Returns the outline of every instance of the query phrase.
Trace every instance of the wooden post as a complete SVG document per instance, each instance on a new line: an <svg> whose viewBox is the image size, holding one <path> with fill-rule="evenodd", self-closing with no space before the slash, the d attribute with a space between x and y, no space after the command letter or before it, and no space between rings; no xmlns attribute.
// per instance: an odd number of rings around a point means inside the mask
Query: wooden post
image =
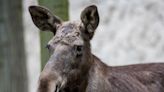
<svg viewBox="0 0 164 92"><path fill-rule="evenodd" d="M1 10L0 19L0 60L0 92L28 92L27 81L26 60L25 58L24 41L23 33L22 18L22 1L20 0L0 0L0 12Z"/></svg>

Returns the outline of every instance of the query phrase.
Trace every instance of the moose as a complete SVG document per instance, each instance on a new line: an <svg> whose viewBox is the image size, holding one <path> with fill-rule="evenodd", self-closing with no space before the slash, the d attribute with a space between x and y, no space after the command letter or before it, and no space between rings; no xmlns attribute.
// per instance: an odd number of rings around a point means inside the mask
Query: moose
<svg viewBox="0 0 164 92"><path fill-rule="evenodd" d="M104 63L97 57L91 53L90 42L94 35L96 29L99 23L99 16L98 11L96 5L91 5L85 8L82 12L80 16L80 20L76 21L68 21L64 22L58 17L52 14L47 8L40 6L33 6L35 5L29 7L29 11L31 15L32 19L34 23L40 30L45 31L49 31L53 33L54 37L48 42L47 47L51 54L49 59L42 72L41 73L39 78L37 92L164 92L164 63L156 63L140 64L121 66L109 66Z"/></svg>

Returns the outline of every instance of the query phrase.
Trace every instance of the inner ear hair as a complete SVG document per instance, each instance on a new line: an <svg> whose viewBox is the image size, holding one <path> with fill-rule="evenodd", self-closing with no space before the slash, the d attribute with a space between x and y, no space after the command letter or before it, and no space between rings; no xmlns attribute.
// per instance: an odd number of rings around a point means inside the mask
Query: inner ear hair
<svg viewBox="0 0 164 92"><path fill-rule="evenodd" d="M92 38L94 34L94 32L96 29L99 23L99 16L97 8L95 5L92 5L87 7L82 11L81 16L81 20L84 25L86 32L87 33L88 33L89 38Z"/></svg>
<svg viewBox="0 0 164 92"><path fill-rule="evenodd" d="M42 31L50 31L54 33L55 35L57 27L60 23L61 25L61 19L55 16L47 9L43 7L39 6L30 6L29 9L29 11L31 15L33 21L36 26Z"/></svg>

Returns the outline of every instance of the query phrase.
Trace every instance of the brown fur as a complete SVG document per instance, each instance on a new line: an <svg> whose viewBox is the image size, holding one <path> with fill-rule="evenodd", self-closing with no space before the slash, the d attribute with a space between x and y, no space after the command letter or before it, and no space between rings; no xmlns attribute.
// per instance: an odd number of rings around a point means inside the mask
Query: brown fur
<svg viewBox="0 0 164 92"><path fill-rule="evenodd" d="M164 64L160 63L143 64L124 66L120 66L116 67L108 66L91 53L90 44L90 40L91 40L98 25L99 21L99 17L96 5L92 5L85 8L82 12L81 17L81 21L77 22L63 22L58 18L51 13L45 8L38 6L30 6L29 9L33 21L35 25L43 31L50 31L54 33L54 37L48 42L47 49L51 52L51 56L41 74L39 80L39 84L37 92L164 92Z"/></svg>

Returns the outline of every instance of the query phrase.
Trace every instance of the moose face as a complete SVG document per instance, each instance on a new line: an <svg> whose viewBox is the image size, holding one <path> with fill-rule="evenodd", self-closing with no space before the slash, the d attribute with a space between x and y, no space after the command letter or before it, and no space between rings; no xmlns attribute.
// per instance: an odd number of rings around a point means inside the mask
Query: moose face
<svg viewBox="0 0 164 92"><path fill-rule="evenodd" d="M92 38L94 34L94 32L98 25L99 21L99 17L98 13L97 8L95 5L91 5L84 9L81 14L81 20L79 23L78 21L74 22L63 22L57 17L53 15L50 11L45 8L38 6L31 6L29 7L29 11L31 15L33 21L36 26L42 31L49 31L53 33L54 35L54 37L48 42L47 47L50 52L51 52L51 56L49 60L51 62L59 62L64 65L68 68L72 67L76 68L78 65L80 61L82 61L85 56L87 56L85 52L89 50L89 42Z"/></svg>

